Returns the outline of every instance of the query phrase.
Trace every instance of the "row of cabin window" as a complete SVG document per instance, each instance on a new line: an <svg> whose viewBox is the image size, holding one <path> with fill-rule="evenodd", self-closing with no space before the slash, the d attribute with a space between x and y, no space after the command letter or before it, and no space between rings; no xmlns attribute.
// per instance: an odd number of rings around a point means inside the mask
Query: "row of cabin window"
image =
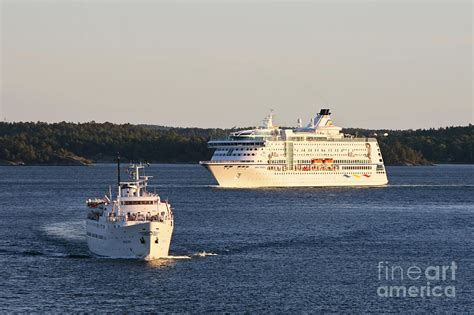
<svg viewBox="0 0 474 315"><path fill-rule="evenodd" d="M216 153L215 156L255 156L255 153L249 154L251 153L245 153L239 154L241 153L235 154L233 154L229 155L225 153Z"/></svg>
<svg viewBox="0 0 474 315"><path fill-rule="evenodd" d="M259 150L258 148L232 148L230 149L218 149L214 152L229 152L229 150L238 151L255 151ZM259 148L261 149L260 150L263 150L263 148Z"/></svg>
<svg viewBox="0 0 474 315"><path fill-rule="evenodd" d="M356 163L367 164L370 162L367 160L334 160L333 163L338 163L342 164L344 163L351 164ZM304 164L310 164L313 162L310 160L296 160L297 163Z"/></svg>
<svg viewBox="0 0 474 315"><path fill-rule="evenodd" d="M373 168L370 166L342 166L342 170L370 170Z"/></svg>
<svg viewBox="0 0 474 315"><path fill-rule="evenodd" d="M366 149L366 143L319 143L315 146L358 146L363 147L360 149ZM313 143L296 143L293 145L298 146L314 146L316 145ZM235 148L235 150L258 150L258 148ZM284 148L275 148L275 150L284 150ZM270 145L271 148L274 145ZM260 148L261 151L264 148ZM224 150L228 150L226 149L221 149ZM234 144L234 146L236 145L238 144Z"/></svg>
<svg viewBox="0 0 474 315"><path fill-rule="evenodd" d="M121 205L149 205L156 204L159 202L155 200L156 201L123 201L122 200Z"/></svg>
<svg viewBox="0 0 474 315"><path fill-rule="evenodd" d="M106 239L106 237L102 235L94 234L96 233L87 232L86 234L91 237L97 238L100 239Z"/></svg>
<svg viewBox="0 0 474 315"><path fill-rule="evenodd" d="M348 146L346 145L353 146L367 146L365 145L369 143L361 142L357 142L359 143L315 143L296 143L293 145L298 146L306 146L310 145L313 146L317 145L330 146Z"/></svg>
<svg viewBox="0 0 474 315"><path fill-rule="evenodd" d="M277 171L276 175L320 175L334 175L347 174L347 172L336 171L330 172L320 172L316 173L312 172L305 171L307 172L293 172ZM358 172L360 173L349 172L349 174L356 174L360 175L367 174L367 172Z"/></svg>
<svg viewBox="0 0 474 315"><path fill-rule="evenodd" d="M369 154L364 154L354 153L351 155L345 154L341 154L328 152L328 153L323 151L323 152L317 154L324 154L329 155L332 157L340 156L341 157L348 157L350 156L355 157L359 156L364 157L368 157ZM292 155L299 157L308 156L312 156L312 157L316 154L314 153L297 153Z"/></svg>
<svg viewBox="0 0 474 315"><path fill-rule="evenodd" d="M244 146L253 146L260 145L257 143L240 143L230 142L228 143L220 143L212 144L212 146L235 146L239 145Z"/></svg>

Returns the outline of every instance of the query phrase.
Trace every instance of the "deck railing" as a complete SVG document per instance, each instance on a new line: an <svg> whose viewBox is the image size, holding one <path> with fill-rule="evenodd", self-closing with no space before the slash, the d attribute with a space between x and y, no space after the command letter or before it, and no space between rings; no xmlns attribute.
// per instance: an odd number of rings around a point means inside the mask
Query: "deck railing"
<svg viewBox="0 0 474 315"><path fill-rule="evenodd" d="M232 145L249 145L251 144L260 145L267 141L287 141L281 137L279 136L273 136L275 137L258 138L245 140L241 139L222 138L218 139L210 139L209 143L210 142L214 142L208 144L211 146L219 146L218 142L229 143ZM302 139L304 137L296 137L288 141L292 141L296 142L300 141L317 142L321 141L340 142L375 142L377 138L369 137L351 137L337 138L317 137Z"/></svg>
<svg viewBox="0 0 474 315"><path fill-rule="evenodd" d="M171 215L167 215L163 216L159 215L141 215L131 214L129 215L120 215L110 216L105 219L109 222L130 222L128 221L135 222L144 222L148 221L155 222L163 222L171 219L172 217Z"/></svg>

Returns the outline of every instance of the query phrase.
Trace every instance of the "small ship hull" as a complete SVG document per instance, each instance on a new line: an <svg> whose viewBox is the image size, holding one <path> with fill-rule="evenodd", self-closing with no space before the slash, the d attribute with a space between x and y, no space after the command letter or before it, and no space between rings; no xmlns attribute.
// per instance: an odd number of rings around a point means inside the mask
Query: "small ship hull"
<svg viewBox="0 0 474 315"><path fill-rule="evenodd" d="M146 260L153 260L167 257L169 253L169 249L173 230L173 226L171 222L149 222L137 223L129 225L121 225L111 222L102 222L94 220L87 220L87 239L89 250L94 254L101 257Z"/></svg>
<svg viewBox="0 0 474 315"><path fill-rule="evenodd" d="M209 170L221 187L234 188L282 187L329 187L352 186L382 186L387 184L388 180L385 172L379 172L375 170L375 165L373 170L356 172L338 171L278 171L268 170L266 165L235 165L229 166L228 164L206 163L200 163Z"/></svg>

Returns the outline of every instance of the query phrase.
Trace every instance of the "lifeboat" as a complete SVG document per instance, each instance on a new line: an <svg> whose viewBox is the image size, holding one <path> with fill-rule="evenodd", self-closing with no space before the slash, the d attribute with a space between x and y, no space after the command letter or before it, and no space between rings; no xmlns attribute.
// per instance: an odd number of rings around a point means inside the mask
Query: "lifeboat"
<svg viewBox="0 0 474 315"><path fill-rule="evenodd" d="M90 199L86 201L86 203L87 207L92 208L97 208L98 206L106 204L106 201L103 199L99 199L95 198L97 199Z"/></svg>

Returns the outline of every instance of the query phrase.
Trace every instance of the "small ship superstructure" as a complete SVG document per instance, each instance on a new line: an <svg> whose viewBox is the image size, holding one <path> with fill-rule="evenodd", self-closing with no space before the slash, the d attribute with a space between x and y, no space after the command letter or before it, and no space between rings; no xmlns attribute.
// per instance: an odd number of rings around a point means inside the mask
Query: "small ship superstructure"
<svg viewBox="0 0 474 315"><path fill-rule="evenodd" d="M387 184L388 182L381 152L376 138L356 137L342 133L342 128L335 126L331 119L329 109L323 109L310 122L307 126L303 127L299 118L297 128L283 129L273 125L273 114L268 115L260 128L239 131L231 133L227 139L209 141L207 145L215 151L210 161L203 161L199 163L209 170L222 187L269 187L314 186L378 186Z"/></svg>
<svg viewBox="0 0 474 315"><path fill-rule="evenodd" d="M90 251L97 256L116 258L130 258L146 260L151 260L168 257L169 250L173 229L173 212L169 202L161 200L159 195L147 191L147 183L150 176L144 176L139 173L144 170L145 164L133 164L128 167L129 181L120 181L120 164L118 161L118 177L117 198L113 200L109 189L109 195L101 199L90 199L85 203L91 209L87 216L87 240Z"/></svg>

